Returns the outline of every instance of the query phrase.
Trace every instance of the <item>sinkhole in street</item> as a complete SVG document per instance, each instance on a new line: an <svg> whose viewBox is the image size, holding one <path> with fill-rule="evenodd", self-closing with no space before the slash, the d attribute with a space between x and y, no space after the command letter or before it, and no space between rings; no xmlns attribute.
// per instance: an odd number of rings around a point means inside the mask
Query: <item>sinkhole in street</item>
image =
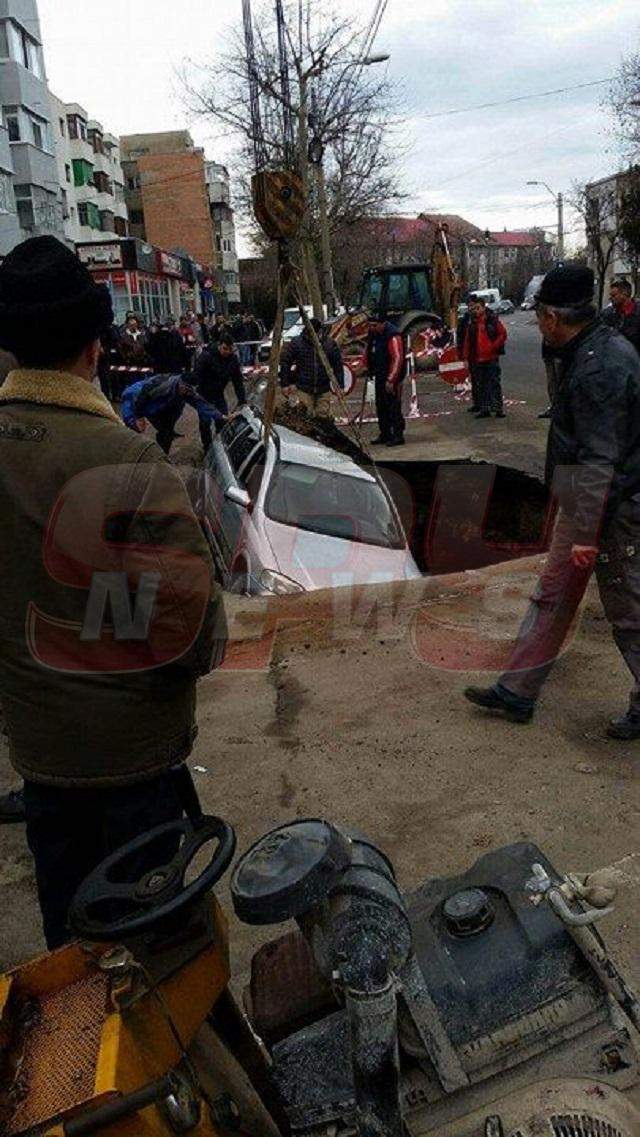
<svg viewBox="0 0 640 1137"><path fill-rule="evenodd" d="M460 572L544 552L548 547L552 519L546 487L537 479L515 469L465 460L441 462L417 461L383 462L377 462L377 468L397 506L415 560L421 571L435 575Z"/></svg>
<svg viewBox="0 0 640 1137"><path fill-rule="evenodd" d="M462 459L442 461L389 459L383 447L374 451L375 467L386 485L397 507L416 563L422 572L437 575L459 572L542 553L548 548L553 518L548 490L540 479L511 467ZM365 468L371 468L371 459L340 428L327 421L296 419L294 424L288 415L283 423L350 457Z"/></svg>

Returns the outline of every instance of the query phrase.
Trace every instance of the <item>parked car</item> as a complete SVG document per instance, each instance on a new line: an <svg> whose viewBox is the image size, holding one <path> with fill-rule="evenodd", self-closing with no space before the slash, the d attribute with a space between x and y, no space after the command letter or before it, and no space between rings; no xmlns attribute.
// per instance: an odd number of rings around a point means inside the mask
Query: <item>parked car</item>
<svg viewBox="0 0 640 1137"><path fill-rule="evenodd" d="M284 315L283 340L286 343L292 340L302 333L304 326L298 307L285 309ZM259 364L268 364L273 340L273 332L272 332L262 340L258 347L257 360ZM305 305L305 312L310 319L313 315L313 308Z"/></svg>
<svg viewBox="0 0 640 1137"><path fill-rule="evenodd" d="M497 309L498 313L501 315L512 314L515 310L515 306L511 300L507 299L502 299L499 303Z"/></svg>
<svg viewBox="0 0 640 1137"><path fill-rule="evenodd" d="M262 419L253 409L246 407L228 422L209 449L197 491L197 505L221 581L232 592L254 595L299 593L317 589L420 578L420 572L409 549L399 515L386 487L370 472L343 455L309 438L277 425L265 442L262 437Z"/></svg>

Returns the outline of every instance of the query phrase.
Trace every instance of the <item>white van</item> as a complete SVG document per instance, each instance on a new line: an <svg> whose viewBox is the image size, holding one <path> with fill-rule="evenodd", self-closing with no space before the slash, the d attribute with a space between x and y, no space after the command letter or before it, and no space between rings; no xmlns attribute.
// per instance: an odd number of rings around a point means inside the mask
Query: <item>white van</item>
<svg viewBox="0 0 640 1137"><path fill-rule="evenodd" d="M489 288L485 289L474 289L469 295L486 300L486 306L491 310L497 312L501 299L500 289L495 288Z"/></svg>

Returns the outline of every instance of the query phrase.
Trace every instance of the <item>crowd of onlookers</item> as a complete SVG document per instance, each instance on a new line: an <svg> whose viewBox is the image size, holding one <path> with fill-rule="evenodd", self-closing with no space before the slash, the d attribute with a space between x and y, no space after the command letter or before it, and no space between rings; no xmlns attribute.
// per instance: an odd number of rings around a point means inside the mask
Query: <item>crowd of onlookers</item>
<svg viewBox="0 0 640 1137"><path fill-rule="evenodd" d="M266 335L262 322L250 313L234 316L196 314L189 310L178 319L172 317L151 321L147 326L139 313L130 311L121 327L114 324L101 338L102 352L99 367L99 380L103 392L110 401L118 401L126 387L136 378L150 372L162 374L187 374L193 371L197 358L203 349L230 337L234 343L242 367L252 367L256 360L258 342Z"/></svg>

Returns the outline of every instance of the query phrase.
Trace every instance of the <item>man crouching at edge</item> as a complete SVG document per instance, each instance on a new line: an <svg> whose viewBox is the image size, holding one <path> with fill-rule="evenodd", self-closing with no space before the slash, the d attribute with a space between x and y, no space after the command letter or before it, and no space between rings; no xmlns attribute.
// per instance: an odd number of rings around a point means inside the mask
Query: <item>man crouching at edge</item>
<svg viewBox="0 0 640 1137"><path fill-rule="evenodd" d="M4 601L0 609L0 685L12 764L24 780L24 808L47 944L52 949L72 938L66 924L71 900L82 879L111 852L153 827L183 816L180 768L192 750L195 736L196 679L222 663L227 627L209 551L180 477L155 443L127 430L94 384L102 336L113 320L110 296L71 252L53 237L37 237L14 248L0 268L0 345L19 361L0 389L0 566Z"/></svg>

